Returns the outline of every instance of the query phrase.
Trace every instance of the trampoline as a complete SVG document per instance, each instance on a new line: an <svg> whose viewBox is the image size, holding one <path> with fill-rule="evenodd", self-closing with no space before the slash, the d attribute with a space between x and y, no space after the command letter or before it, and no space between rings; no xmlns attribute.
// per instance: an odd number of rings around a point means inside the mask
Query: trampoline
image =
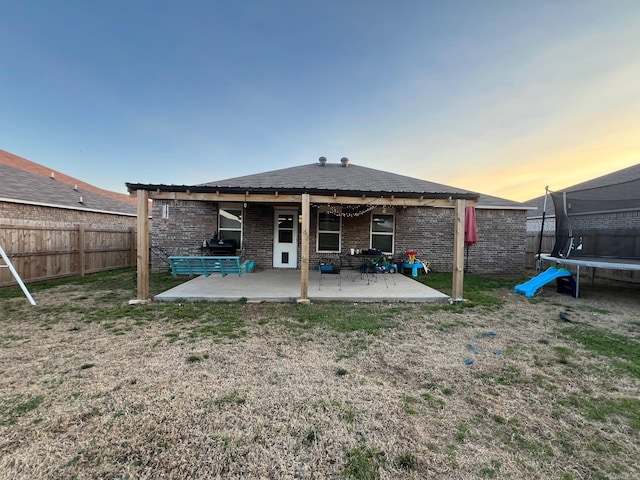
<svg viewBox="0 0 640 480"><path fill-rule="evenodd" d="M541 254L542 261L553 263L557 265L572 266L576 267L576 299L579 295L580 281L580 267L587 267L605 269L640 271L640 259L624 259L597 257L588 257L566 258L554 257L548 254Z"/></svg>
<svg viewBox="0 0 640 480"><path fill-rule="evenodd" d="M542 254L539 247L537 256L540 262L544 261L567 267L575 267L577 274L576 298L579 291L580 266L598 269L640 271L640 164L639 164L592 181L558 192L551 192L547 187L545 197L545 210L547 196L552 197L555 213L555 244L551 254ZM542 229L544 229L544 213Z"/></svg>

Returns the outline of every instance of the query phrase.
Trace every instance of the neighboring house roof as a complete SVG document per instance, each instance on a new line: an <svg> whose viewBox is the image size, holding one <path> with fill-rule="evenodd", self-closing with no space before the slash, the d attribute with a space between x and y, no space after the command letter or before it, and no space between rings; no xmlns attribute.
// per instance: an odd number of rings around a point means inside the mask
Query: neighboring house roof
<svg viewBox="0 0 640 480"><path fill-rule="evenodd" d="M49 168L0 149L0 197L0 201L8 201L20 203L42 205L60 208L105 212L118 214L137 215L136 200L128 195L105 190L99 188Z"/></svg>
<svg viewBox="0 0 640 480"><path fill-rule="evenodd" d="M484 194L480 194L480 199L479 197L477 208L484 209L482 208L491 209L502 209L525 210L530 210L531 207L522 203L506 199L499 197L492 196Z"/></svg>
<svg viewBox="0 0 640 480"><path fill-rule="evenodd" d="M393 195L400 197L449 198L461 198L478 201L483 206L495 208L499 206L525 209L526 207L519 203L445 185L348 163L346 167L343 163L315 163L209 182L190 187L182 186L150 185L149 189L178 190L188 188L193 191L218 191L226 193L234 192L269 193L307 193L325 195L372 196ZM130 189L137 189L135 184L127 184Z"/></svg>
<svg viewBox="0 0 640 480"><path fill-rule="evenodd" d="M608 201L614 200L614 198L625 199L638 199L637 205L640 205L640 192L639 188L640 178L640 163L563 189L556 190L552 189L550 191L565 192L581 192L581 196L594 202L599 200ZM541 217L543 212L545 195L524 202L526 205L537 208L528 214L528 218L534 218ZM555 216L553 203L550 197L547 197L547 216Z"/></svg>

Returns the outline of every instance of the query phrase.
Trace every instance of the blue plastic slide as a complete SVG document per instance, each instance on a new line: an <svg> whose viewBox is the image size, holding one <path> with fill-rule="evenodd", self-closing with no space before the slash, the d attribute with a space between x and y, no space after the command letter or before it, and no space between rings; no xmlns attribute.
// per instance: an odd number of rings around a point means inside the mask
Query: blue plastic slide
<svg viewBox="0 0 640 480"><path fill-rule="evenodd" d="M567 269L561 268L551 267L525 283L515 286L514 291L515 293L522 294L528 297L533 297L537 291L547 284L558 278L563 277L571 276L571 272Z"/></svg>

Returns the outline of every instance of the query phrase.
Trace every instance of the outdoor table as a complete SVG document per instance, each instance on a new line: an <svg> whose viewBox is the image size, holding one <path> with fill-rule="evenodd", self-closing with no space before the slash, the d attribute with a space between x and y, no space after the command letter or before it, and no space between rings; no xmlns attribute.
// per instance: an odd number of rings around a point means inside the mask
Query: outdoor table
<svg viewBox="0 0 640 480"><path fill-rule="evenodd" d="M356 254L352 255L348 254L341 257L341 264L349 269L353 272L358 272L363 279L366 277L368 285L370 283L371 279L377 272L376 266L371 263L371 260L382 257L382 254ZM352 275L352 281L355 281L356 275Z"/></svg>

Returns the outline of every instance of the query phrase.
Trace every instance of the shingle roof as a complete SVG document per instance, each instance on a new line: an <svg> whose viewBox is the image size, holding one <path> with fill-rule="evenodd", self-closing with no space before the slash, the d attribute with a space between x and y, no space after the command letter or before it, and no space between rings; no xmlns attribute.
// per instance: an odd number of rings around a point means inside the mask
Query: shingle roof
<svg viewBox="0 0 640 480"><path fill-rule="evenodd" d="M256 188L289 190L302 188L306 189L345 192L399 193L416 193L467 194L474 193L435 183L352 164L347 167L337 164L328 163L323 166L315 163L205 183L204 185L215 187Z"/></svg>
<svg viewBox="0 0 640 480"><path fill-rule="evenodd" d="M559 192L584 192L584 197L592 197L592 201L597 201L599 194L606 196L601 200L613 200L613 196L622 199L640 199L640 194L638 190L638 183L640 180L640 163L563 189L553 190ZM527 215L530 217L542 216L545 195L527 201L523 203L533 207L537 207L537 210L533 210ZM549 197L547 200L547 215L554 215L554 210L553 203ZM599 192L598 189L603 187L611 187Z"/></svg>
<svg viewBox="0 0 640 480"><path fill-rule="evenodd" d="M451 197L479 198L479 204L484 206L523 207L520 203L429 181L361 166L349 163L347 167L337 163L327 163L323 165L315 163L205 183L201 185L218 188L261 189L269 190L280 189L284 190L307 189L315 191L326 191L326 193L350 194L357 193L368 194L423 195L427 197Z"/></svg>
<svg viewBox="0 0 640 480"><path fill-rule="evenodd" d="M58 207L126 214L136 214L136 199L124 194L104 190L49 168L0 149L0 195L0 199L11 200L27 203L45 204Z"/></svg>
<svg viewBox="0 0 640 480"><path fill-rule="evenodd" d="M357 196L362 195L372 196L421 197L433 199L452 198L460 198L478 200L478 207L501 209L528 209L522 203L398 174L378 170L349 163L346 167L341 164L315 163L215 181L196 185L172 185L125 183L130 191L139 190L157 190L173 192L180 191L234 193L238 192L295 194L306 193L325 195Z"/></svg>

